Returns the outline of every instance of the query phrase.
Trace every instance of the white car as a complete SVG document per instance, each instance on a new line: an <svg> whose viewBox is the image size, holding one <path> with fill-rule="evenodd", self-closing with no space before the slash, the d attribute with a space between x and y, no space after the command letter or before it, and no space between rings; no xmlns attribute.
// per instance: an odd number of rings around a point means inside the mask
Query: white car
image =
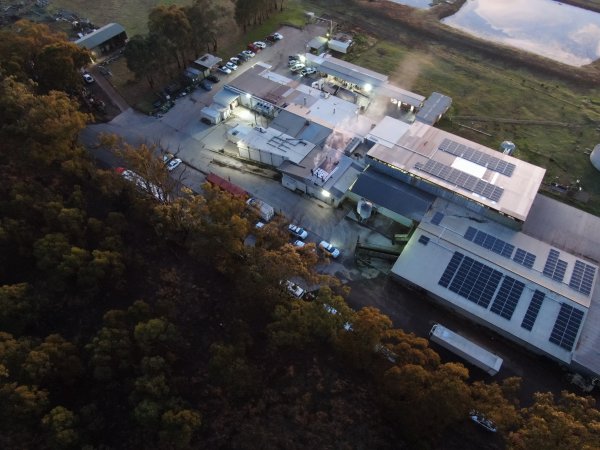
<svg viewBox="0 0 600 450"><path fill-rule="evenodd" d="M282 40L283 38L283 36L279 33L275 32L277 33L273 33L273 35L272 35L275 40Z"/></svg>
<svg viewBox="0 0 600 450"><path fill-rule="evenodd" d="M229 69L234 71L237 70L238 66L232 62L230 61L226 63L225 66L226 67Z"/></svg>
<svg viewBox="0 0 600 450"><path fill-rule="evenodd" d="M302 248L306 245L304 241L300 240L295 240L293 244L296 248Z"/></svg>
<svg viewBox="0 0 600 450"><path fill-rule="evenodd" d="M256 54L250 50L244 50L240 53L242 53L250 58L252 58L256 56Z"/></svg>
<svg viewBox="0 0 600 450"><path fill-rule="evenodd" d="M302 69L301 72L300 72L302 76L306 76L311 75L316 73L317 71L316 69L311 67L309 67Z"/></svg>
<svg viewBox="0 0 600 450"><path fill-rule="evenodd" d="M293 72L297 72L303 69L304 69L305 65L301 63L298 63L290 67L290 70Z"/></svg>
<svg viewBox="0 0 600 450"><path fill-rule="evenodd" d="M227 74L231 74L232 70L225 66L220 66L218 70L223 73Z"/></svg>
<svg viewBox="0 0 600 450"><path fill-rule="evenodd" d="M240 58L236 57L231 57L229 61L234 64L239 66L241 61L240 62Z"/></svg>
<svg viewBox="0 0 600 450"><path fill-rule="evenodd" d="M326 241L321 241L319 244L319 248L320 248L332 257L337 258L340 254L340 250L335 247L330 243Z"/></svg>
<svg viewBox="0 0 600 450"><path fill-rule="evenodd" d="M87 84L91 84L95 82L95 79L88 73L84 73L82 76L84 80Z"/></svg>
<svg viewBox="0 0 600 450"><path fill-rule="evenodd" d="M293 224L289 224L288 229L289 232L295 236L301 239L305 239L308 235L308 232L299 226Z"/></svg>
<svg viewBox="0 0 600 450"><path fill-rule="evenodd" d="M182 162L182 160L178 158L175 158L173 159L167 163L167 169L168 171L172 171L176 169Z"/></svg>
<svg viewBox="0 0 600 450"><path fill-rule="evenodd" d="M253 43L253 45L261 49L265 49L267 46L267 44L265 42L261 41L257 41Z"/></svg>

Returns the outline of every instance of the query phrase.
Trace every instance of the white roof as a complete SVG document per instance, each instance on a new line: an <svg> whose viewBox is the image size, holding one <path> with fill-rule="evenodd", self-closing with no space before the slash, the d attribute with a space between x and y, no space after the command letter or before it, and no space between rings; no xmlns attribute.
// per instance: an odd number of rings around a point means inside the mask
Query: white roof
<svg viewBox="0 0 600 450"><path fill-rule="evenodd" d="M431 292L438 297L477 317L491 326L513 336L515 340L527 343L562 361L570 363L572 352L548 341L563 303L586 314L593 299L599 295L595 287L598 282L598 269L594 266L593 292L587 295L568 286L578 257L560 250L560 259L567 263L563 281L557 281L543 274L551 246L527 235L487 220L457 205L438 199L430 212L419 226L392 269L393 273ZM484 307L464 297L487 285L478 285L479 280L461 294L439 284L455 252L459 253L502 274L503 280L509 277L524 284L523 291L516 300L514 311L508 318L492 312L493 300ZM466 237L469 226L500 241L498 248L505 244L514 246L508 258L490 249L494 242L489 243L487 248ZM522 327L522 322L528 310L532 298L536 290L546 295L531 330ZM530 268L516 262L515 257L518 248L535 255L535 261ZM431 223L437 212L441 214L439 224ZM430 239L426 246L419 242L422 235ZM579 334L583 327L578 327ZM497 287L501 288L502 280Z"/></svg>
<svg viewBox="0 0 600 450"><path fill-rule="evenodd" d="M287 135L273 128L254 127L238 142L238 146L259 150L281 156L285 159L297 164L304 159L309 152L316 146L312 143Z"/></svg>
<svg viewBox="0 0 600 450"><path fill-rule="evenodd" d="M526 219L544 176L545 169L496 151L479 144L420 122L415 122L409 128L396 142L393 147L377 144L368 151L369 157L410 174L429 183L467 198L476 203L521 221ZM475 163L486 168L485 173L481 176L470 174L459 168L468 166L460 163L464 160ZM500 166L511 171L499 171Z"/></svg>
<svg viewBox="0 0 600 450"><path fill-rule="evenodd" d="M388 148L393 148L399 140L410 127L410 124L401 121L388 116L385 116L371 131L365 138L369 140L380 144Z"/></svg>

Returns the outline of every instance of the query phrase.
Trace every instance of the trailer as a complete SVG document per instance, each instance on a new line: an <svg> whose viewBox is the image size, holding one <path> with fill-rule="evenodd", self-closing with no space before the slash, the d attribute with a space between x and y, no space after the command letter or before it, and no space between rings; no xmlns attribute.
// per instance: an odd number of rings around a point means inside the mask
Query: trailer
<svg viewBox="0 0 600 450"><path fill-rule="evenodd" d="M501 367L503 359L458 334L439 324L434 324L430 332L430 340L440 345L466 360L468 362L481 369L491 375L497 374Z"/></svg>
<svg viewBox="0 0 600 450"><path fill-rule="evenodd" d="M256 198L251 197L246 202L249 207L254 209L259 216L266 222L270 221L274 217L275 211L273 207L260 200Z"/></svg>

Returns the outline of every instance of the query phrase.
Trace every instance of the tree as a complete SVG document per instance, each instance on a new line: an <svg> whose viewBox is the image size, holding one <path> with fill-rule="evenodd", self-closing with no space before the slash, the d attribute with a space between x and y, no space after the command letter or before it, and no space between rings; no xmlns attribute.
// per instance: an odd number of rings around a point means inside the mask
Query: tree
<svg viewBox="0 0 600 450"><path fill-rule="evenodd" d="M23 369L33 384L40 385L48 385L58 382L65 385L72 385L81 374L83 368L79 357L77 348L71 343L67 341L60 335L55 334L49 336L38 346L31 350L23 364Z"/></svg>
<svg viewBox="0 0 600 450"><path fill-rule="evenodd" d="M535 393L533 406L522 409L523 422L521 427L509 435L509 449L532 449L548 450L559 448L583 449L600 448L600 412L595 407L595 400L591 397L580 397L574 394L563 391L557 403L551 393Z"/></svg>
<svg viewBox="0 0 600 450"><path fill-rule="evenodd" d="M174 345L179 339L177 331L174 325L170 323L165 319L159 318L154 318L145 322L141 322L136 325L134 331L134 337L136 342L143 353L148 355L152 354L156 354L173 358L174 354L171 351Z"/></svg>
<svg viewBox="0 0 600 450"><path fill-rule="evenodd" d="M32 80L38 83L38 92L47 93L53 90L60 90L71 93L76 91L82 83L78 70L90 63L90 56L89 51L69 42L65 34L51 31L48 25L21 20L17 22L11 27L0 32L0 60L7 75L14 76L21 82Z"/></svg>
<svg viewBox="0 0 600 450"><path fill-rule="evenodd" d="M168 446L172 446L177 449L182 448L189 448L194 432L201 427L202 421L200 413L194 410L188 409L178 410L180 411L169 410L164 413L161 418L161 425L160 438L163 443Z"/></svg>
<svg viewBox="0 0 600 450"><path fill-rule="evenodd" d="M188 18L186 17L184 9L176 5L165 6L164 4L153 8L149 15L148 28L151 34L155 34L171 44L173 52L179 68L186 64L185 52L189 47L191 28Z"/></svg>
<svg viewBox="0 0 600 450"><path fill-rule="evenodd" d="M57 406L51 410L48 414L43 417L42 422L49 435L48 439L51 447L59 449L70 448L74 448L80 439L76 429L77 417L73 412L62 406Z"/></svg>
<svg viewBox="0 0 600 450"><path fill-rule="evenodd" d="M36 322L38 318L32 297L33 293L31 287L28 283L17 283L19 284L6 285L0 286L0 329L10 331L14 333L21 333L27 326Z"/></svg>

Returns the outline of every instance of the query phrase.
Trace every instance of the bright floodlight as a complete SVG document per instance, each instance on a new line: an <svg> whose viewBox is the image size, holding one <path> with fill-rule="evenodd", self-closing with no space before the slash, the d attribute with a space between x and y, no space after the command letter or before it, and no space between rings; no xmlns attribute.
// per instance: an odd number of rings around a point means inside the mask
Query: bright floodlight
<svg viewBox="0 0 600 450"><path fill-rule="evenodd" d="M322 193L323 197L328 198L329 198L331 194L327 191L326 190L322 190Z"/></svg>
<svg viewBox="0 0 600 450"><path fill-rule="evenodd" d="M364 88L365 92L369 92L373 89L372 88L371 84L367 84L369 83L365 84Z"/></svg>
<svg viewBox="0 0 600 450"><path fill-rule="evenodd" d="M306 60L306 57L304 55L300 55L299 58L300 62L304 64Z"/></svg>
<svg viewBox="0 0 600 450"><path fill-rule="evenodd" d="M245 95L247 99L250 99L251 98L251 94L250 93L246 93Z"/></svg>

